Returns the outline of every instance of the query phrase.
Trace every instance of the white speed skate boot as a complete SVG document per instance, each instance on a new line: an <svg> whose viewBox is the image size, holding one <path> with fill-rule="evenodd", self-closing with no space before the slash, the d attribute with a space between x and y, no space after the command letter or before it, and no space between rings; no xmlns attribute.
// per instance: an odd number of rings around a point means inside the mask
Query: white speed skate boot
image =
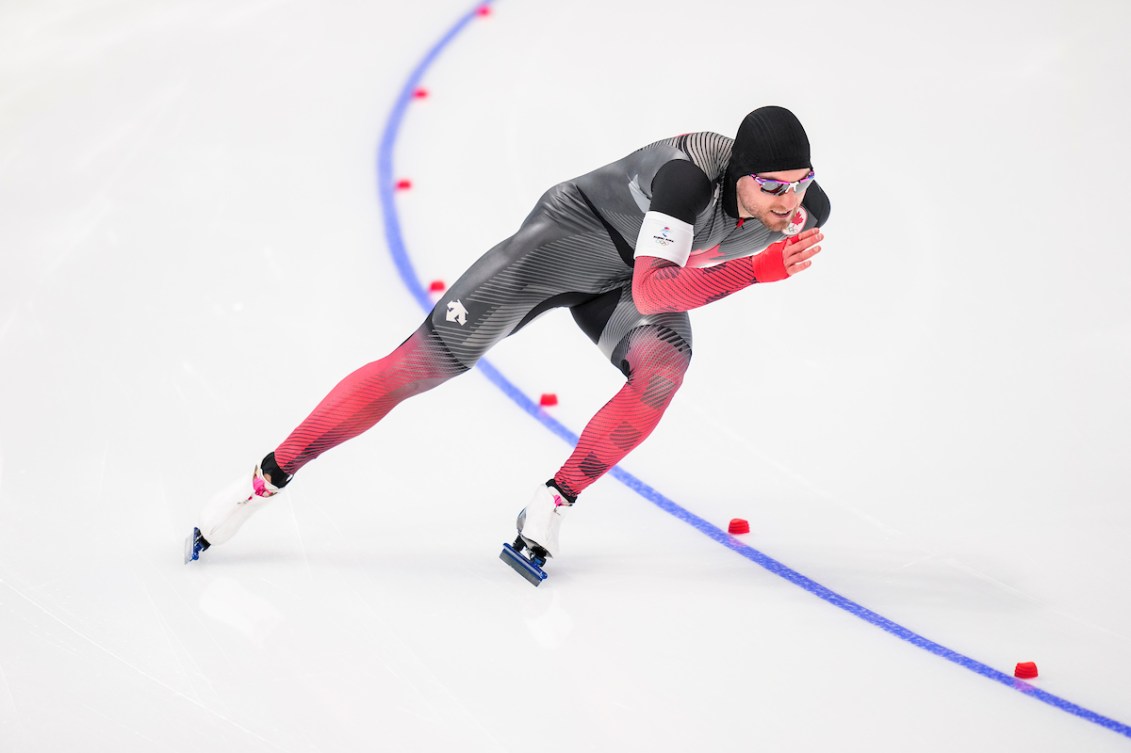
<svg viewBox="0 0 1131 753"><path fill-rule="evenodd" d="M185 542L185 563L198 559L201 553L213 545L225 542L232 537L249 517L264 506L291 479L277 470L272 453L265 458L263 464L255 467L251 473L242 477L214 496L204 509L201 516L202 522ZM283 480L278 486L266 479L262 466L273 467Z"/></svg>
<svg viewBox="0 0 1131 753"><path fill-rule="evenodd" d="M519 514L516 523L519 534L513 545L505 543L500 558L535 586L548 577L542 568L546 561L560 552L559 535L561 523L565 512L573 504L553 485L547 484L539 487L530 502ZM524 549L528 550L529 555L521 554Z"/></svg>
<svg viewBox="0 0 1131 753"><path fill-rule="evenodd" d="M572 504L553 486L543 485L536 490L532 499L520 513L516 522L519 534L528 548L536 552L540 549L544 551L546 557L553 557L560 551L559 538L560 527L565 512Z"/></svg>

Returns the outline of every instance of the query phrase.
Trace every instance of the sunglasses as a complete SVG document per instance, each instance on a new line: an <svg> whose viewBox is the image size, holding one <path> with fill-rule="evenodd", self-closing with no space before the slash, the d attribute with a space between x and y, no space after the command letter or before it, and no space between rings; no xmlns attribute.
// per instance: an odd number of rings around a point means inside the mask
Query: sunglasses
<svg viewBox="0 0 1131 753"><path fill-rule="evenodd" d="M797 193L803 192L814 179L815 173L811 170L808 174L799 181L789 182L763 178L754 174L749 174L759 185L762 191L774 195L782 195L792 189Z"/></svg>

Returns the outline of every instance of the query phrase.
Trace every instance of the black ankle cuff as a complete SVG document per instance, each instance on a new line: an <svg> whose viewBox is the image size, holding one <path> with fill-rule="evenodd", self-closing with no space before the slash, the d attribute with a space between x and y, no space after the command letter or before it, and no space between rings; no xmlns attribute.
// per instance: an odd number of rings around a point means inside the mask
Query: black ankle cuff
<svg viewBox="0 0 1131 753"><path fill-rule="evenodd" d="M554 479L551 479L545 483L549 487L556 489L572 506L577 501L577 495L571 494L562 489L555 481Z"/></svg>
<svg viewBox="0 0 1131 753"><path fill-rule="evenodd" d="M294 476L284 473L275 460L274 453L267 454L260 465L260 469L263 474L270 477L270 483L278 489L283 489Z"/></svg>

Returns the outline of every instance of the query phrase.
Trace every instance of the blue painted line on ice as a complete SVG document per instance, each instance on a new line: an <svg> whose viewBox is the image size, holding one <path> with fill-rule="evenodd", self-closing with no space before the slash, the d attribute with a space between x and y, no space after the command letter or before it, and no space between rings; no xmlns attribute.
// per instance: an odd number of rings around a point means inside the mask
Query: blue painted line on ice
<svg viewBox="0 0 1131 753"><path fill-rule="evenodd" d="M609 472L613 477L659 508L692 526L705 535L787 581L901 639L981 675L1057 708L1125 736L1131 738L1131 727L1089 710L937 643L872 611L818 583L765 554L743 543L711 523L682 507L618 465ZM433 305L415 271L404 242L394 196L393 154L396 140L408 106L425 73L453 39L478 17L479 8L490 5L490 0L477 5L458 20L428 52L408 77L386 122L378 153L377 176L389 249L403 282L418 304L427 312ZM477 366L487 378L523 410L568 443L576 444L578 436L543 410L487 360L483 358Z"/></svg>

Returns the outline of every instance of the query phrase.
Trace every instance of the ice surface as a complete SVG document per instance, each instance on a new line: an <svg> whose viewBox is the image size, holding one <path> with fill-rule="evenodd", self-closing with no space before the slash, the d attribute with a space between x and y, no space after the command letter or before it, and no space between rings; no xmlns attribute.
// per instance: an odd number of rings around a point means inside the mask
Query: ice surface
<svg viewBox="0 0 1131 753"><path fill-rule="evenodd" d="M1127 750L1131 741L899 640L744 559L610 478L597 483L575 507L548 581L536 590L497 560L530 487L554 472L569 450L474 372L395 410L379 428L319 459L232 541L183 567L180 546L207 496L270 451L340 377L398 344L422 318L390 262L375 185L377 146L392 105L412 70L468 3L156 2L51 2L0 5L0 751L684 751L720 748L788 751ZM423 79L430 96L411 103L395 153L395 171L414 185L396 199L406 242L422 280L448 280L517 226L543 189L659 138L696 129L730 133L748 109L771 102L791 106L808 125L818 176L833 200L824 252L801 278L748 291L694 313L695 364L660 428L624 467L714 526L742 516L753 530L741 540L825 586L940 644L1009 674L1019 660L1038 663L1037 688L1131 725L1131 511L1127 461L1131 447L1131 255L1117 225L1128 201L1128 5L1117 2L810 3L799 7L702 2L498 2L448 47ZM491 360L528 394L557 393L554 415L577 431L621 380L565 316L549 315L495 349Z"/></svg>

